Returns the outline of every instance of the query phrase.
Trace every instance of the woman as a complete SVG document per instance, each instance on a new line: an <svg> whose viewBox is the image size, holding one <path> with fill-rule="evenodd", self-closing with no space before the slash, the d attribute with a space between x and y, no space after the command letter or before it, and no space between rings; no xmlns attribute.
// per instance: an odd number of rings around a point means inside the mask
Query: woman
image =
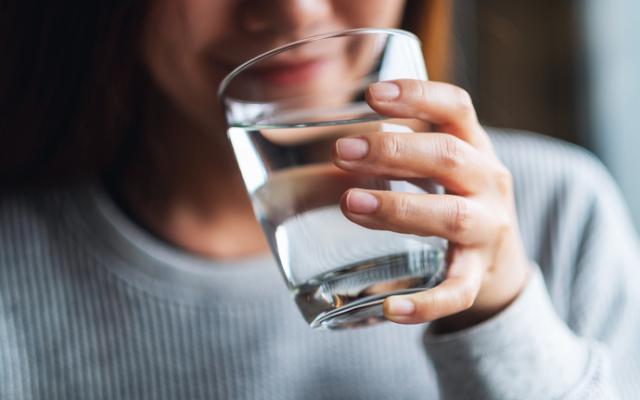
<svg viewBox="0 0 640 400"><path fill-rule="evenodd" d="M335 143L336 166L348 170L436 178L449 188L450 196L431 197L351 189L342 197L345 216L362 226L450 238L450 270L445 282L433 290L385 300L385 316L393 322L367 329L328 333L311 331L301 319L278 274L249 203L224 134L225 126L214 90L231 67L267 49L313 34L353 27L393 27L400 24L405 4L397 0L157 1L146 4L83 5L73 9L8 7L4 22L6 51L0 78L3 108L7 110L1 132L12 137L3 160L4 193L0 207L0 396L7 399L136 398L248 398L408 398L585 399L632 398L637 391L639 282L635 275L640 260L636 237L615 185L594 158L571 146L532 135L487 131L478 123L468 94L444 83L405 80L372 85L366 94L370 105L384 115L425 119L435 124L437 133L394 136L382 134Z"/></svg>

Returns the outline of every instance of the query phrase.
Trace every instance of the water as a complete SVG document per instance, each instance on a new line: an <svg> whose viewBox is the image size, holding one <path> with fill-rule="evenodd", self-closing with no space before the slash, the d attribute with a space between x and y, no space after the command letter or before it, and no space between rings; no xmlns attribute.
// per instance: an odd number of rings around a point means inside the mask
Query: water
<svg viewBox="0 0 640 400"><path fill-rule="evenodd" d="M339 204L341 195L348 189L354 187L393 191L442 193L442 189L429 180L416 184L348 173L337 168L330 161L332 145L341 136L381 131L411 132L422 128L416 120L352 121L348 124L330 126L314 124L265 128L230 128L229 136L257 217L261 224L284 277L303 316L312 327L336 329L372 324L383 320L381 304L387 295L414 292L435 286L444 279L446 240L434 237L427 238L391 232L366 229L343 217Z"/></svg>

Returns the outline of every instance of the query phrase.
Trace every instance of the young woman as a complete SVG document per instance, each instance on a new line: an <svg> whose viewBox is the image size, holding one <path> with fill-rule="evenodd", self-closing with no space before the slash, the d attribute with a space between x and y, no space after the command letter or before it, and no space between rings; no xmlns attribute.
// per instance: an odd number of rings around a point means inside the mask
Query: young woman
<svg viewBox="0 0 640 400"><path fill-rule="evenodd" d="M389 323L366 329L331 332L314 332L304 323L283 284L254 217L225 135L226 127L215 94L220 80L236 65L265 50L309 35L355 27L397 27L421 4L391 0L216 0L182 1L158 0L146 2L115 1L101 6L86 4L64 10L58 3L37 8L11 1L2 17L3 62L0 71L3 194L0 203L0 397L10 399L221 399L378 398L587 399L633 398L638 393L640 264L637 238L616 187L595 158L572 146L530 134L488 130L478 123L471 100L463 90L445 83L404 80L371 85L366 95L371 106L383 115L424 119L434 124L434 131L409 135L378 134L335 142L336 166L353 172L366 170L403 177L435 177L449 189L449 195L431 196L349 189L342 204L346 217L363 226L422 235L437 235L450 239L450 269L446 281L433 290L386 299L384 309Z"/></svg>

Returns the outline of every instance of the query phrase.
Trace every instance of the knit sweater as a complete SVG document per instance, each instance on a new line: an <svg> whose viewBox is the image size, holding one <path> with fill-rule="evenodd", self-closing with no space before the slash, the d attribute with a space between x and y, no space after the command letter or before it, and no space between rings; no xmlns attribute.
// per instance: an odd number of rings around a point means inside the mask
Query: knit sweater
<svg viewBox="0 0 640 400"><path fill-rule="evenodd" d="M428 324L405 326L388 322L371 327L339 331L310 330L300 315L270 255L230 262L200 258L161 242L126 218L97 183L83 183L64 188L3 195L0 201L0 399L30 400L115 399L464 399L636 399L640 394L640 257L637 236L616 185L594 157L572 145L522 132L491 132L499 157L513 174L520 231L534 272L520 296L497 316L465 330L439 335L430 331Z"/></svg>

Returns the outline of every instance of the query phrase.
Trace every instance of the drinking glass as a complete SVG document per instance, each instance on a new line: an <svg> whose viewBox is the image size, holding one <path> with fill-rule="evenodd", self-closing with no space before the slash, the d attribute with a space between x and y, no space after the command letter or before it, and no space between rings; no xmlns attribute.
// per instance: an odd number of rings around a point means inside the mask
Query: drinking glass
<svg viewBox="0 0 640 400"><path fill-rule="evenodd" d="M225 110L229 138L256 216L260 223L282 274L302 314L311 327L335 329L373 324L383 320L382 303L388 295L411 293L433 287L443 280L446 270L447 241L438 237L426 237L364 228L348 220L341 211L340 198L348 188L360 188L420 193L444 193L443 188L432 180L390 180L383 177L354 174L339 169L331 161L332 146L338 138L377 132L428 132L428 123L414 119L387 118L374 112L365 101L364 92L371 83L394 79L427 79L419 40L409 32L393 29L354 29L311 37L266 52L237 67L222 81L218 93Z"/></svg>

